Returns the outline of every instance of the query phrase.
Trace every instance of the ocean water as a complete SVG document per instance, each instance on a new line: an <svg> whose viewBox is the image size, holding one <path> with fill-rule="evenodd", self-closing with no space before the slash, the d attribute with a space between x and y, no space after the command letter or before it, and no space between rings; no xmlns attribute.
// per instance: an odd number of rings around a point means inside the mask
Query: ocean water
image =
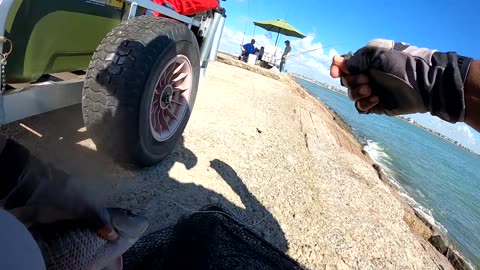
<svg viewBox="0 0 480 270"><path fill-rule="evenodd" d="M380 164L393 183L398 186L401 194L412 206L444 232L452 245L478 269L480 269L480 157L473 154L399 118L374 115L359 115L351 101L345 96L300 79L296 80L312 94L319 99L342 117L352 128L356 137L361 141L366 144L365 149L376 163Z"/></svg>

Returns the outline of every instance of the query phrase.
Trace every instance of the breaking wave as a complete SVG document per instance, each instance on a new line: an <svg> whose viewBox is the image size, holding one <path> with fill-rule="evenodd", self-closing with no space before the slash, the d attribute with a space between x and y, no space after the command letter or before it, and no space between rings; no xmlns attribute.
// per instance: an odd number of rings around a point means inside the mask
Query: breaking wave
<svg viewBox="0 0 480 270"><path fill-rule="evenodd" d="M446 235L448 231L440 222L436 221L434 217L431 209L422 205L412 197L408 193L406 189L402 187L400 183L395 179L395 174L394 169L392 163L392 158L388 155L383 147L378 143L374 141L367 139L364 145L364 149L369 155L374 162L381 165L382 169L390 182L392 184L397 188L397 191L400 196L405 199L408 204L420 215L429 223L434 226L439 230L445 235ZM422 193L420 196L424 196Z"/></svg>

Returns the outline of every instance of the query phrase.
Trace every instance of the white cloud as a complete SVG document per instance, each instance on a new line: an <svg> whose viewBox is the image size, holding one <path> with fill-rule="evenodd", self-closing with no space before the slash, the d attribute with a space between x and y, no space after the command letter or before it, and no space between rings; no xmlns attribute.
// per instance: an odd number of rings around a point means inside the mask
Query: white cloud
<svg viewBox="0 0 480 270"><path fill-rule="evenodd" d="M308 33L306 38L292 41L292 46L293 50L292 55L296 54L301 56L291 58L288 63L290 71L298 73L314 79L334 85L340 86L340 83L338 79L332 79L329 74L329 70L332 57L339 54L334 48L330 48L326 54L325 47L321 42L314 42L316 35L313 33Z"/></svg>
<svg viewBox="0 0 480 270"><path fill-rule="evenodd" d="M236 31L225 26L222 34L222 38L220 44L220 50L233 54L238 54L240 50L240 46L244 37L243 33L239 32L241 31Z"/></svg>
<svg viewBox="0 0 480 270"><path fill-rule="evenodd" d="M462 125L457 126L457 132L461 134L467 139L469 144L476 145L476 140L472 132L469 127L464 124Z"/></svg>
<svg viewBox="0 0 480 270"><path fill-rule="evenodd" d="M276 36L274 33L271 40L266 36L264 32L260 34L258 32L262 32L257 29L257 33L254 37L255 38L257 47L264 46L266 52L280 56L283 51L283 41L287 39L291 40L292 50L290 54L291 58L287 60L286 69L290 72L294 72L319 81L339 86L339 80L331 78L329 74L329 67L333 56L339 54L334 48L330 48L326 54L322 42L315 42L315 33L309 33L304 39L300 39L284 37L280 38L278 47L274 46ZM246 36L241 32L225 26L221 42L220 49L234 55L240 54L242 41L246 43L252 38Z"/></svg>

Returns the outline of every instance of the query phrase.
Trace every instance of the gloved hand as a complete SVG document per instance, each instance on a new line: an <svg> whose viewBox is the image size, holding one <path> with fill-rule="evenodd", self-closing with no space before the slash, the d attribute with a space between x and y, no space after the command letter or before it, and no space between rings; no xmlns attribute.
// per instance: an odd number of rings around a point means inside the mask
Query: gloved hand
<svg viewBox="0 0 480 270"><path fill-rule="evenodd" d="M349 97L356 102L355 106L359 112L393 115L428 112L452 123L464 120L465 111L464 90L464 83L468 73L470 63L472 59L460 56L453 52L441 53L430 49L414 47L404 43L397 43L391 40L375 39L352 55L344 57L334 56L330 72L333 78L341 78L342 85L349 89Z"/></svg>
<svg viewBox="0 0 480 270"><path fill-rule="evenodd" d="M118 236L111 224L110 217L106 209L99 208L85 198L72 184L70 177L65 173L56 169L51 165L45 164L30 154L27 149L13 141L0 138L0 207L10 212L27 226L35 224L45 224L65 220L74 220L91 227L102 237L107 240L115 240Z"/></svg>

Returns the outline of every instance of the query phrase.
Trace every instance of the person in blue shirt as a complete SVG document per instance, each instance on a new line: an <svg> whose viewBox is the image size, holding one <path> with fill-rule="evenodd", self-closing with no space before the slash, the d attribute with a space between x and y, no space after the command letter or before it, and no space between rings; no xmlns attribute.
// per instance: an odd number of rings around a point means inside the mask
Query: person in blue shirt
<svg viewBox="0 0 480 270"><path fill-rule="evenodd" d="M243 45L244 50L248 53L251 54L255 54L255 50L256 50L254 45L255 43L255 39L253 39L252 38L251 43L250 43Z"/></svg>
<svg viewBox="0 0 480 270"><path fill-rule="evenodd" d="M246 44L242 46L243 50L241 55L238 59L240 60L247 61L249 53L250 54L255 54L257 50L254 45L255 43L255 39L252 39L251 42Z"/></svg>

